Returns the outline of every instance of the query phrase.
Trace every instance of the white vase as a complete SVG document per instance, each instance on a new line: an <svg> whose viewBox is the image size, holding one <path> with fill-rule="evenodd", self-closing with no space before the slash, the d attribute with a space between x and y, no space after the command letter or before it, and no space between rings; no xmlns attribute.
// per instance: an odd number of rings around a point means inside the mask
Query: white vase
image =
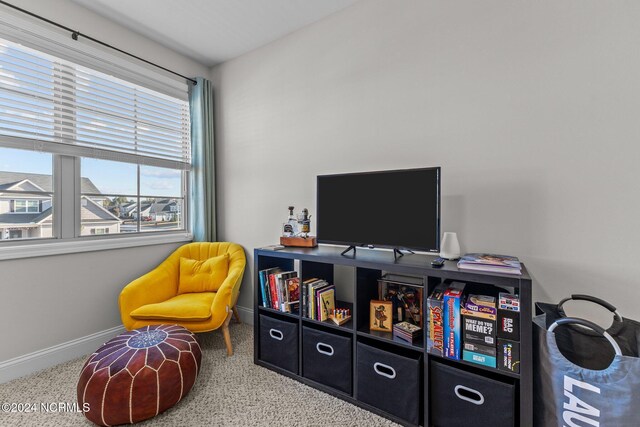
<svg viewBox="0 0 640 427"><path fill-rule="evenodd" d="M450 260L454 260L460 258L460 247L456 232L444 232L442 241L441 246L440 257Z"/></svg>

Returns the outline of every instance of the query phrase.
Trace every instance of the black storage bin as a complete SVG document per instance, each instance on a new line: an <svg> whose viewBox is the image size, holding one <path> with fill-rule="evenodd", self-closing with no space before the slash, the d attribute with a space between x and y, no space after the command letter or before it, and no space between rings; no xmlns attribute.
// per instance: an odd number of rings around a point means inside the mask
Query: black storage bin
<svg viewBox="0 0 640 427"><path fill-rule="evenodd" d="M420 423L421 381L421 376L422 355L415 353L406 353L414 356L404 356L376 348L362 343L357 343L357 400L368 404L416 425Z"/></svg>
<svg viewBox="0 0 640 427"><path fill-rule="evenodd" d="M431 425L435 427L443 427L474 424L495 427L516 426L515 411L515 384L492 379L449 366L432 360L430 364L431 369L429 377L430 384L429 393Z"/></svg>
<svg viewBox="0 0 640 427"><path fill-rule="evenodd" d="M260 348L259 359L298 375L298 326L297 322L282 320L260 314Z"/></svg>
<svg viewBox="0 0 640 427"><path fill-rule="evenodd" d="M352 338L321 331L303 326L303 376L312 380L348 394L352 394Z"/></svg>

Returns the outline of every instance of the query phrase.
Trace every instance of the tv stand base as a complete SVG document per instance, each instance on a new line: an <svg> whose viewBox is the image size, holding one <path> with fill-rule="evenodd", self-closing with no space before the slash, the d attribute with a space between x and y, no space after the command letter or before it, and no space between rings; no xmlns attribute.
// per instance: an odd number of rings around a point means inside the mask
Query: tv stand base
<svg viewBox="0 0 640 427"><path fill-rule="evenodd" d="M353 250L353 254L355 257L356 253L356 246L354 245L352 245L348 247L348 248L341 252L341 255L344 256L349 252L352 250Z"/></svg>

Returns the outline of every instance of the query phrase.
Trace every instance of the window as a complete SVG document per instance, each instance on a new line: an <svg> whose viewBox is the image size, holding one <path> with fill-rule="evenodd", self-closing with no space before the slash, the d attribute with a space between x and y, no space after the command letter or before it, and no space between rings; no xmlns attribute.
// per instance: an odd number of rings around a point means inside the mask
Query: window
<svg viewBox="0 0 640 427"><path fill-rule="evenodd" d="M36 200L22 200L16 199L11 201L12 207L11 212L16 213L36 213L40 212L40 202Z"/></svg>
<svg viewBox="0 0 640 427"><path fill-rule="evenodd" d="M81 163L82 179L82 190L81 235L94 235L99 233L93 231L98 225L106 226L107 234L181 230L185 228L182 215L185 189L185 173L180 170L145 166L126 163L84 158Z"/></svg>
<svg viewBox="0 0 640 427"><path fill-rule="evenodd" d="M0 242L7 240L42 238L49 238L54 237L54 212L52 208L54 194L53 189L52 154L4 148L0 147Z"/></svg>
<svg viewBox="0 0 640 427"><path fill-rule="evenodd" d="M90 230L90 234L93 235L98 235L109 234L110 230L109 228L91 228Z"/></svg>
<svg viewBox="0 0 640 427"><path fill-rule="evenodd" d="M165 77L151 76L149 71L136 68L115 69L120 59L111 61L103 54L80 58L79 62L69 61L70 57L80 55L75 48L58 57L0 38L0 240L35 238L75 239L87 236L140 235L144 233L186 230L185 211L191 151L189 113L186 83L162 85ZM107 73L86 66L92 61ZM26 33L15 36L29 37Z"/></svg>

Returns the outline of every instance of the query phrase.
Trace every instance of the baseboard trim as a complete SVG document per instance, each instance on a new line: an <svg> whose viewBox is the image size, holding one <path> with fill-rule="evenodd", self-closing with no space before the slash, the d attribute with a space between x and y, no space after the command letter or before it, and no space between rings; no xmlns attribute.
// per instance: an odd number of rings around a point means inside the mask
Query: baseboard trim
<svg viewBox="0 0 640 427"><path fill-rule="evenodd" d="M1 362L0 363L0 384L22 377L59 364L91 353L107 341L125 330L122 325L102 331L47 348Z"/></svg>
<svg viewBox="0 0 640 427"><path fill-rule="evenodd" d="M240 306L236 306L240 317L243 322L248 324L253 325L254 321L253 315L254 315L253 309L247 308Z"/></svg>

